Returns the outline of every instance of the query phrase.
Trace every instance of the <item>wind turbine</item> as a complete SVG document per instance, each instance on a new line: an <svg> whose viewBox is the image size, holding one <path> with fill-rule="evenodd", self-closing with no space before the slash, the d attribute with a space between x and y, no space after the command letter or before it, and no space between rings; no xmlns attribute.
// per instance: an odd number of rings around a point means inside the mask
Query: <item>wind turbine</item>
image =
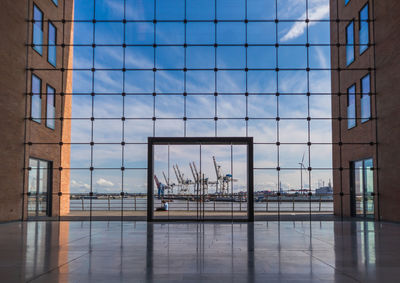
<svg viewBox="0 0 400 283"><path fill-rule="evenodd" d="M298 163L300 166L301 187L301 194L303 194L303 184L302 171L304 167L305 169L304 164L304 160L305 152L303 152L303 154L301 162Z"/></svg>

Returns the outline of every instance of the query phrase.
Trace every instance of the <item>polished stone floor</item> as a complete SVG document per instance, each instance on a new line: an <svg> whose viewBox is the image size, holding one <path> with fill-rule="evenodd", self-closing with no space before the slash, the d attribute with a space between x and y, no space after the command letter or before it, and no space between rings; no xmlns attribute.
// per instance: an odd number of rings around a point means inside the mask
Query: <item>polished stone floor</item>
<svg viewBox="0 0 400 283"><path fill-rule="evenodd" d="M400 282L400 224L349 221L303 222L257 222L253 224L243 223L160 223L148 224L144 222L64 222L17 222L0 224L0 282L145 282L149 281L162 282L310 282Z"/></svg>

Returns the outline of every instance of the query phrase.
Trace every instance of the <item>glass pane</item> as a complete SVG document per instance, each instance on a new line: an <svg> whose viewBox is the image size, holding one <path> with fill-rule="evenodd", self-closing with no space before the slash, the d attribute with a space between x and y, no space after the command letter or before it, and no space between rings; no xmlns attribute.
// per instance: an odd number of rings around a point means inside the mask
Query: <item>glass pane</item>
<svg viewBox="0 0 400 283"><path fill-rule="evenodd" d="M37 190L38 190L37 185L37 175L38 161L34 159L30 159L29 162L29 166L31 169L29 172L29 179L28 188L28 192L35 194L36 194Z"/></svg>
<svg viewBox="0 0 400 283"><path fill-rule="evenodd" d="M42 43L43 45L43 14L38 8L36 5L34 5L33 18L35 21L33 25L33 44L35 44L33 48L40 54L42 54L43 48Z"/></svg>
<svg viewBox="0 0 400 283"><path fill-rule="evenodd" d="M247 39L249 44L275 44L276 38L276 25L275 23L267 22L249 22L247 25ZM275 50L275 47L271 47L274 48Z"/></svg>
<svg viewBox="0 0 400 283"><path fill-rule="evenodd" d="M247 58L248 68L267 69L271 69L276 68L276 49L275 47L267 46L251 46L247 48ZM261 84L261 81L257 82Z"/></svg>
<svg viewBox="0 0 400 283"><path fill-rule="evenodd" d="M38 215L46 215L47 213L47 208L48 188L48 163L44 161L39 161L39 189L37 202L38 208Z"/></svg>
<svg viewBox="0 0 400 283"><path fill-rule="evenodd" d="M43 161L39 161L39 192L40 194L47 193L48 187L48 177L47 179L48 173L48 162Z"/></svg>
<svg viewBox="0 0 400 283"><path fill-rule="evenodd" d="M214 7L215 0L204 0L200 1L196 0L186 0L187 10L187 16L188 20L213 20L215 17L215 11Z"/></svg>
<svg viewBox="0 0 400 283"><path fill-rule="evenodd" d="M185 5L186 1L184 0L171 0L167 1L157 1L156 4L156 18L162 20L183 20L185 16ZM154 1L149 1L152 2Z"/></svg>
<svg viewBox="0 0 400 283"><path fill-rule="evenodd" d="M33 120L40 123L41 119L41 80L37 77L34 75L32 75L32 83L31 90L32 88L31 111L31 116Z"/></svg>
<svg viewBox="0 0 400 283"><path fill-rule="evenodd" d="M373 172L373 161L372 159L368 159L364 161L364 167L365 195L365 213L368 215L373 215L374 213L374 199L372 195L371 194L374 190L374 186L373 181L374 183Z"/></svg>
<svg viewBox="0 0 400 283"><path fill-rule="evenodd" d="M373 184L373 161L372 159L368 159L364 161L364 165L365 183L365 192L367 193L371 193L374 191Z"/></svg>
<svg viewBox="0 0 400 283"><path fill-rule="evenodd" d="M54 129L55 125L55 91L53 87L47 86L47 98L46 121L46 126L52 129Z"/></svg>
<svg viewBox="0 0 400 283"><path fill-rule="evenodd" d="M124 180L123 189L127 196L124 199L124 216L146 216L147 210L147 170L146 169L142 170L126 170L124 174Z"/></svg>
<svg viewBox="0 0 400 283"><path fill-rule="evenodd" d="M364 199L363 193L364 195L363 184L363 170L363 163L362 161L358 161L354 163L354 183L355 203L356 207L355 208L356 215L363 215L364 213Z"/></svg>
<svg viewBox="0 0 400 283"><path fill-rule="evenodd" d="M276 1L274 0L247 0L247 15L249 20L256 20L275 19L275 7Z"/></svg>
<svg viewBox="0 0 400 283"><path fill-rule="evenodd" d="M217 18L221 20L237 20L244 19L245 15L245 0L218 0L217 2L216 0L217 6L216 5L217 13Z"/></svg>
<svg viewBox="0 0 400 283"><path fill-rule="evenodd" d="M370 75L366 75L361 81L361 90L362 94L361 99L361 121L364 122L369 120L371 116L371 105L370 100L371 102L370 91Z"/></svg>
<svg viewBox="0 0 400 283"><path fill-rule="evenodd" d="M28 188L28 194L29 192L28 199L28 214L29 216L33 215L32 216L36 215L36 203L38 189L37 185L38 165L38 160L33 159L29 159L29 167L32 169L29 171Z"/></svg>
<svg viewBox="0 0 400 283"><path fill-rule="evenodd" d="M222 44L242 44L245 40L245 24L243 23L231 23L221 22L223 23L218 23L217 28L217 43Z"/></svg>
<svg viewBox="0 0 400 283"><path fill-rule="evenodd" d="M54 25L49 22L48 41L48 61L54 66L56 66L56 29Z"/></svg>
<svg viewBox="0 0 400 283"><path fill-rule="evenodd" d="M351 64L354 60L354 22L351 22L346 28L346 61L347 65Z"/></svg>
<svg viewBox="0 0 400 283"><path fill-rule="evenodd" d="M359 33L360 49L360 54L364 52L368 47L369 40L369 36L368 9L368 3L360 12L360 16L359 14L360 20L360 29Z"/></svg>
<svg viewBox="0 0 400 283"><path fill-rule="evenodd" d="M186 39L188 44L214 44L215 40L215 25L214 23L194 22L190 22L187 24L186 33ZM214 46L210 48L214 49Z"/></svg>
<svg viewBox="0 0 400 283"><path fill-rule="evenodd" d="M348 128L352 128L352 127L356 126L356 98L355 94L356 90L355 89L355 85L354 85L348 89L347 100L348 98L347 107L347 114L348 124Z"/></svg>
<svg viewBox="0 0 400 283"><path fill-rule="evenodd" d="M125 10L127 20L153 20L154 16L154 7L155 1L132 0L125 0L126 4L126 12Z"/></svg>

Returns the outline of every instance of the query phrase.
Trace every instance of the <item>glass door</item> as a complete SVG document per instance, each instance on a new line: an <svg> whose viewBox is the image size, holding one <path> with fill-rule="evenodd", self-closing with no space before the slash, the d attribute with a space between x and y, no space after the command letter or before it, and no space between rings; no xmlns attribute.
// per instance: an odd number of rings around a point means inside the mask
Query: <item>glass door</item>
<svg viewBox="0 0 400 283"><path fill-rule="evenodd" d="M201 176L199 185L201 194L200 204L200 219L208 220L219 219L217 220L247 219L247 214L247 145L234 145L230 144L222 145L201 145L200 151L201 153Z"/></svg>
<svg viewBox="0 0 400 283"><path fill-rule="evenodd" d="M153 180L154 184L153 199L153 214L155 220L198 220L201 215L202 188L201 177L200 144L185 144L181 145L173 144L168 144L164 145L154 145L154 171Z"/></svg>
<svg viewBox="0 0 400 283"><path fill-rule="evenodd" d="M250 171L250 166L248 160L249 148L247 139L243 139L242 143L235 144L226 139L222 142L209 138L200 138L194 141L183 138L176 143L162 140L160 144L155 143L149 145L150 153L149 172L148 201L150 205L148 209L148 219L153 220L246 220L250 219L249 210L254 209L249 205Z"/></svg>
<svg viewBox="0 0 400 283"><path fill-rule="evenodd" d="M364 162L363 173L364 171L364 200L363 198L364 204L364 215L370 217L374 217L374 199L373 168L373 160L371 159L365 159Z"/></svg>
<svg viewBox="0 0 400 283"><path fill-rule="evenodd" d="M43 216L50 216L51 206L51 198L49 197L50 193L51 185L51 164L50 162L32 158L30 158L29 163L30 171L29 169L28 188L28 217Z"/></svg>
<svg viewBox="0 0 400 283"><path fill-rule="evenodd" d="M373 159L366 159L364 160L356 161L352 163L351 169L352 187L351 185L352 205L352 212L353 216L370 217L374 217L374 196L373 173Z"/></svg>

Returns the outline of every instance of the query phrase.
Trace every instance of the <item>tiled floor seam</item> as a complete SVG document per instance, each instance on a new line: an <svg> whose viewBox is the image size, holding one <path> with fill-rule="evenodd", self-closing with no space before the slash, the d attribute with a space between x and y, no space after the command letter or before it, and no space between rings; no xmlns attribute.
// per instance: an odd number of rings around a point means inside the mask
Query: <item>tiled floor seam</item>
<svg viewBox="0 0 400 283"><path fill-rule="evenodd" d="M89 254L89 251L75 258L57 266L58 267L55 267L36 276L26 281L27 282L33 282L37 280L41 277L46 275L66 265L68 265L74 261L79 259Z"/></svg>
<svg viewBox="0 0 400 283"><path fill-rule="evenodd" d="M336 271L341 272L339 273L357 282L362 282L362 281L350 275L339 269L338 269L334 266L315 256L311 253L308 251L303 250L302 252L308 255L322 263L330 267Z"/></svg>

